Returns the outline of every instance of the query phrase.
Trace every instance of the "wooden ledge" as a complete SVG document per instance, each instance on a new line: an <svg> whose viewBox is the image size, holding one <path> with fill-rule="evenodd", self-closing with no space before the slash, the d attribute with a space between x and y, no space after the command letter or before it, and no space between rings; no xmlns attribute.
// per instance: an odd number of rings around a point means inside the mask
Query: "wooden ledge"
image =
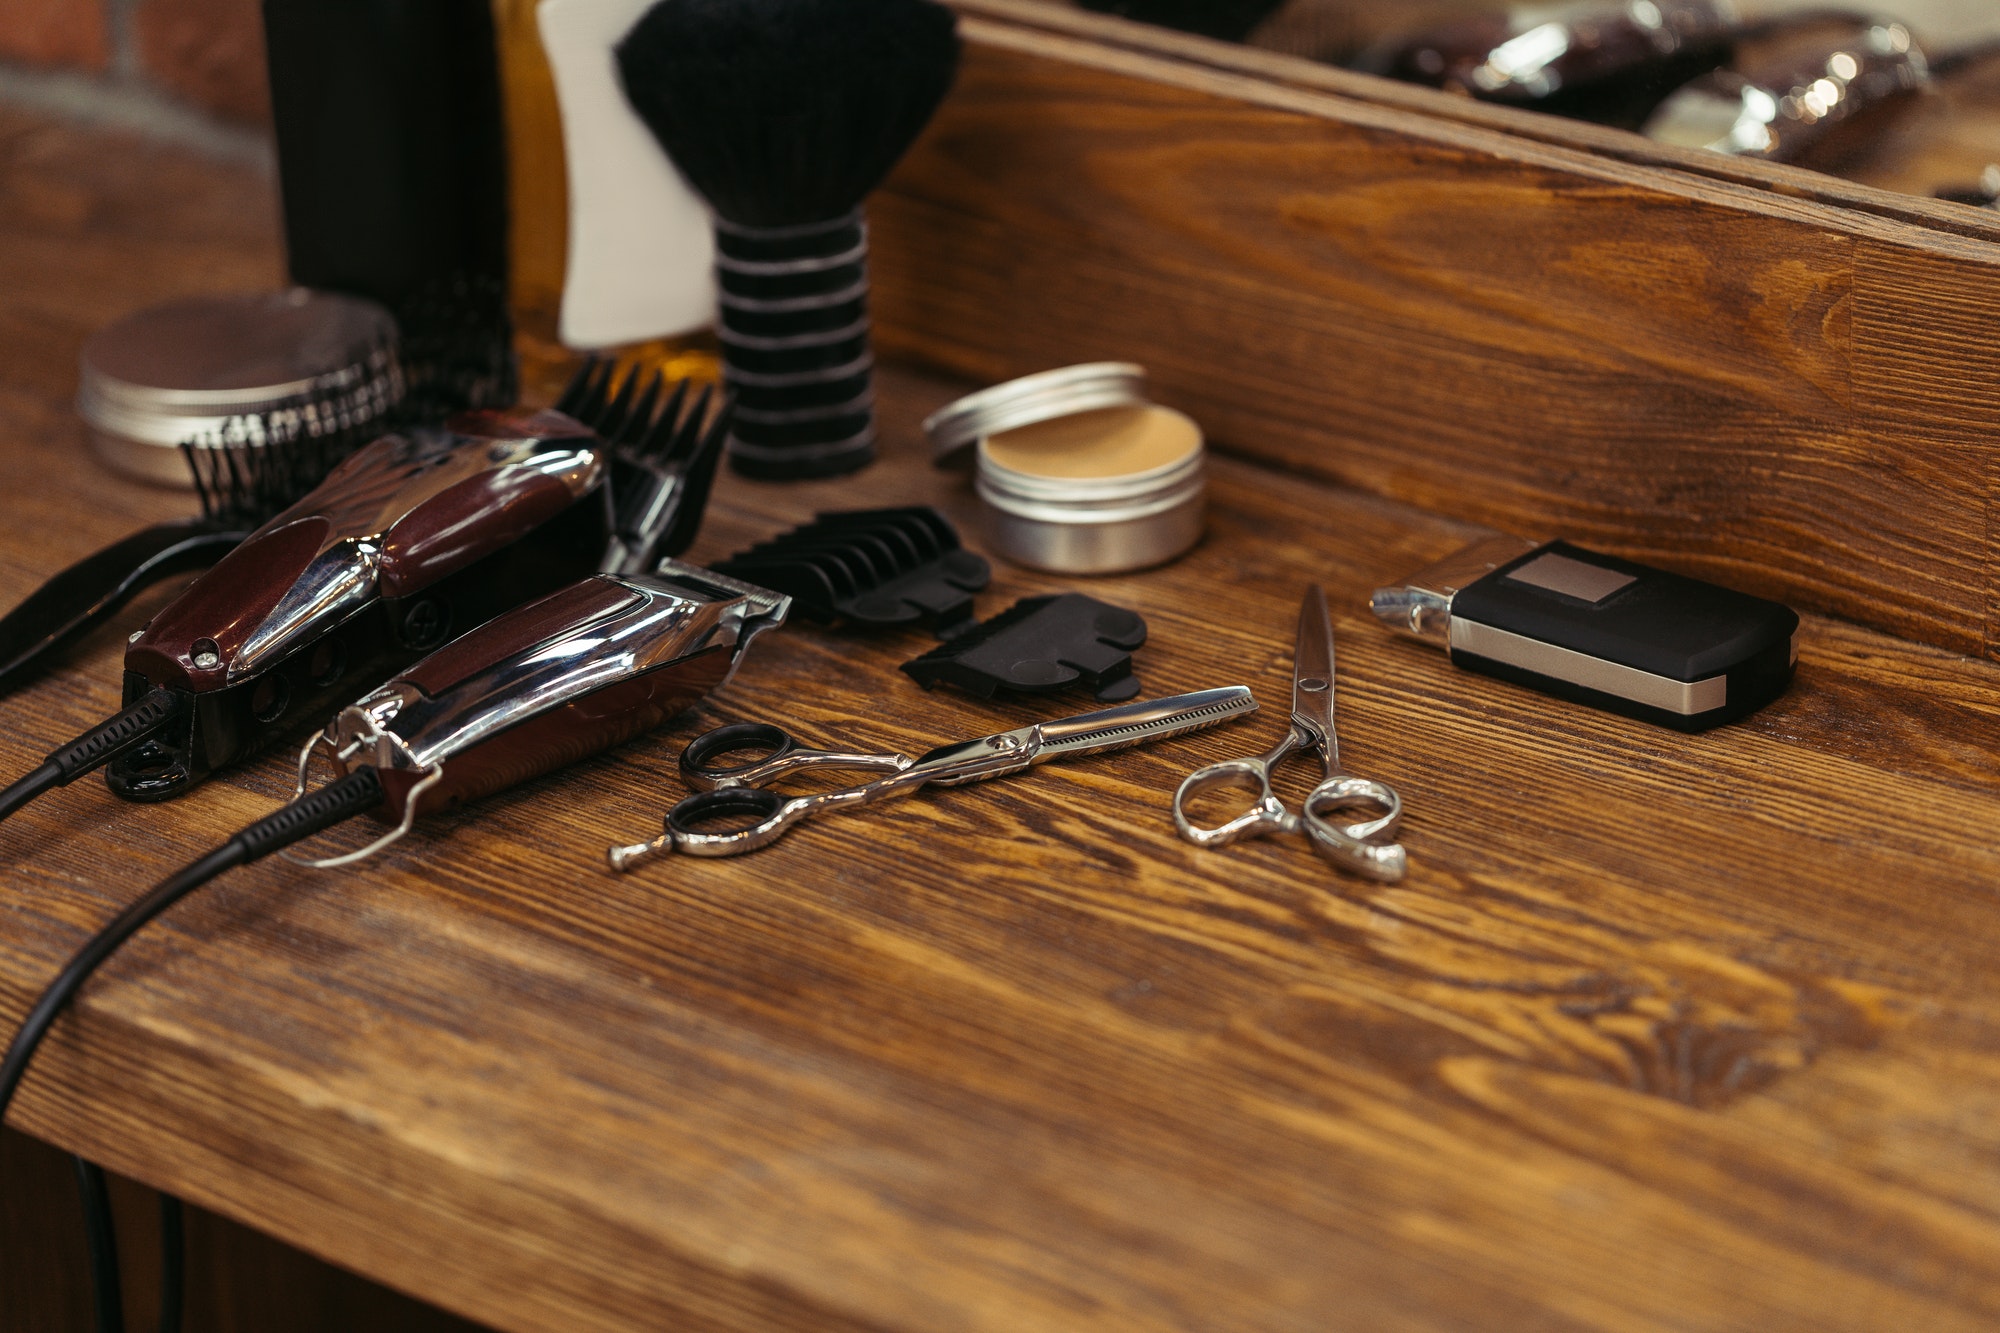
<svg viewBox="0 0 2000 1333"><path fill-rule="evenodd" d="M919 690L893 669L923 638L856 639L797 625L758 644L732 686L660 736L429 825L384 858L337 876L262 862L181 905L105 970L41 1056L11 1123L498 1329L1658 1328L1989 1329L2000 1315L2000 1077L1999 849L2000 668L1814 615L1794 693L1747 724L1689 739L1467 676L1369 621L1365 593L1467 538L1467 525L1239 458L1217 462L1208 540L1170 569L1087 585L1151 622L1137 665L1152 693L1240 681L1281 702L1299 590L1320 580L1338 608L1343 756L1406 796L1412 876L1395 888L1344 880L1295 843L1202 853L1175 838L1165 803L1186 770L1270 741L1275 712L1206 735L818 821L760 856L607 876L601 848L645 832L674 795L677 744L718 720L777 718L814 739L917 746L1043 715ZM0 596L17 597L45 573L185 500L108 479L85 459L68 403L75 343L105 316L177 292L275 280L262 182L0 113L0 279L22 312L0 326L0 449L19 478L0 527ZM279 800L288 780L275 756L168 808L133 809L80 782L0 827L0 1024L10 1028L65 954L136 892ZM964 481L928 468L915 422L961 385L896 370L883 375L886 461L856 479L783 489L724 477L695 557L716 557L824 507L932 500L972 525ZM8 705L0 768L18 771L115 704L115 636ZM1059 585L1003 565L983 611Z"/></svg>
<svg viewBox="0 0 2000 1333"><path fill-rule="evenodd" d="M2000 565L1991 423L2000 419L2000 234L1987 224L1943 227L1938 207L1832 182L1805 192L1806 172L1691 170L1685 155L1642 153L1643 143L1223 46L1051 8L983 0L968 6L966 65L943 113L871 206L878 336L889 351L956 376L988 381L1075 361L1123 358L1148 365L1161 398L1192 413L1222 446L1241 455L1504 530L1559 534L1749 587L1963 653L2000 652Z"/></svg>

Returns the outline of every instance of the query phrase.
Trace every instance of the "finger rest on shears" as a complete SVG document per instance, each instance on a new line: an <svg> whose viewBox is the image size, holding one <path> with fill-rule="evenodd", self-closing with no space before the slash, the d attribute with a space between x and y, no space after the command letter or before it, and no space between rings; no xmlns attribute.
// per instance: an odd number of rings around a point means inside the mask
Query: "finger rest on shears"
<svg viewBox="0 0 2000 1333"><path fill-rule="evenodd" d="M677 849L685 854L701 856L727 856L760 849L779 837L791 821L785 818L788 799L771 790L753 787L723 787L689 796L670 809L665 818L666 831Z"/></svg>
<svg viewBox="0 0 2000 1333"><path fill-rule="evenodd" d="M739 783L750 785L786 770L785 762L798 747L795 738L780 728L766 724L740 723L714 728L690 741L681 754L679 765L683 777L692 785L707 787L722 783ZM716 764L716 759L751 751L763 752L755 758L732 764Z"/></svg>
<svg viewBox="0 0 2000 1333"><path fill-rule="evenodd" d="M1316 821L1338 829L1347 837L1359 841L1368 841L1392 834L1400 824L1402 809L1399 794L1385 784L1367 779L1351 777L1338 777L1321 784L1306 799L1303 808L1308 825ZM1377 812L1371 818L1350 822L1338 822L1332 816L1358 810Z"/></svg>
<svg viewBox="0 0 2000 1333"><path fill-rule="evenodd" d="M1261 760L1241 759L1212 764L1189 775L1178 787L1173 800L1173 813L1178 830L1185 839L1203 847L1222 847L1244 836L1262 835L1283 827L1286 814L1272 795L1267 768ZM1217 827L1195 825L1187 814L1187 804L1202 793L1226 787L1244 788L1257 794L1247 810Z"/></svg>
<svg viewBox="0 0 2000 1333"><path fill-rule="evenodd" d="M1302 825L1317 850L1336 866L1382 883L1402 880L1407 870L1407 853L1400 844L1381 840L1398 825L1401 815L1400 797L1386 785L1363 779L1343 778L1324 784L1307 799ZM1385 812L1372 820L1343 825L1329 819L1327 814L1357 807L1375 808Z"/></svg>

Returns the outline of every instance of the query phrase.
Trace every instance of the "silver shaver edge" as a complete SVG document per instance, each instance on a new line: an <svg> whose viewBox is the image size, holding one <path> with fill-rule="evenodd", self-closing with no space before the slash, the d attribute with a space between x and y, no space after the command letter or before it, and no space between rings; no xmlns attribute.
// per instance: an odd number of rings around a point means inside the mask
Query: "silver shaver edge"
<svg viewBox="0 0 2000 1333"><path fill-rule="evenodd" d="M791 598L678 561L664 560L652 575L595 575L595 579L624 587L634 598L491 664L430 698L404 677L387 683L342 710L323 735L331 751L387 768L420 770L440 766L456 755L546 712L717 645L730 647L729 666L718 686L732 678L749 643L785 622Z"/></svg>

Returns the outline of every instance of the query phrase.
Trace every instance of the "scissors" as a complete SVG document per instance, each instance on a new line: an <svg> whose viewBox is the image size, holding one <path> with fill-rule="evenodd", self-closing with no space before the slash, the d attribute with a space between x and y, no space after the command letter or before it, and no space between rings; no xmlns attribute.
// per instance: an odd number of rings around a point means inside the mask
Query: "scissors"
<svg viewBox="0 0 2000 1333"><path fill-rule="evenodd" d="M805 749L781 728L762 724L739 724L715 729L691 741L681 756L681 771L691 784L709 788L679 802L666 814L664 834L648 842L609 849L610 867L623 872L669 851L712 857L738 855L767 847L803 819L826 808L864 805L931 786L965 785L1012 774L1049 761L1122 749L1213 726L1254 711L1257 705L1248 687L1231 686L1121 706L938 747L919 757ZM874 781L830 792L789 798L759 784L814 768L855 769L888 774ZM753 750L769 751L763 758L731 765L714 761ZM705 831L700 825L734 822L734 827Z"/></svg>
<svg viewBox="0 0 2000 1333"><path fill-rule="evenodd" d="M1399 824L1402 811L1399 795L1386 784L1341 773L1334 719L1335 648L1323 590L1315 584L1305 594L1298 621L1293 702L1289 733L1274 749L1261 757L1233 759L1205 767L1186 778L1176 792L1173 808L1176 825L1184 838L1204 848L1219 848L1243 838L1304 831L1318 851L1340 868L1387 883L1403 878L1407 855L1402 845L1386 840ZM1306 799L1299 814L1288 811L1272 792L1271 771L1289 755L1320 752L1325 778ZM1252 787L1260 794L1248 810L1217 828L1198 827L1187 818L1186 805L1198 793L1222 786ZM1354 823L1337 823L1326 816L1359 807L1382 811L1376 818Z"/></svg>

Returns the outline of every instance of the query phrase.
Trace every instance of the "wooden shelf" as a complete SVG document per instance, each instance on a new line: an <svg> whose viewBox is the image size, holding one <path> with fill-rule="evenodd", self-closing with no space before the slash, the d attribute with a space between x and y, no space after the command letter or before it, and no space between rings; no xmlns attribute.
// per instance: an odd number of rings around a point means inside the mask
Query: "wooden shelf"
<svg viewBox="0 0 2000 1333"><path fill-rule="evenodd" d="M1026 0L959 0L969 47L956 92L871 208L878 334L885 348L954 375L987 380L1075 361L1116 358L1147 364L1162 400L1191 412L1231 451L1453 516L1532 535L1554 533L1719 579L1966 653L2000 652L1992 424L2000 418L2000 223L1977 210L1851 184L1811 172L1668 148L1628 135Z"/></svg>
<svg viewBox="0 0 2000 1333"><path fill-rule="evenodd" d="M1300 588L1319 580L1336 606L1343 756L1406 797L1412 875L1395 888L1344 879L1293 842L1204 854L1175 838L1166 802L1186 770L1270 742L1277 712L1201 736L819 821L760 856L608 876L602 848L646 833L675 795L678 744L718 720L779 719L815 739L917 748L1041 715L920 690L894 670L922 638L854 639L796 625L759 643L730 687L658 736L428 825L378 861L330 875L269 861L228 876L151 927L96 980L44 1050L9 1123L402 1290L505 1330L778 1329L1989 1329L2000 1317L2000 846L2000 667L1811 615L1794 692L1748 723L1690 739L1466 675L1366 618L1366 591L1452 549L1472 527L1242 457L1217 462L1208 540L1172 568L1088 585L1151 622L1137 665L1149 693L1241 682L1281 704ZM144 521L185 511L186 499L110 479L87 460L68 402L78 341L105 318L169 295L277 280L268 181L0 111L0 454L17 480L0 503L0 599ZM273 807L290 781L276 755L166 808L122 807L93 781L53 794L0 829L0 1024L10 1029L68 951L157 877ZM915 422L962 385L896 369L883 375L886 460L857 479L787 488L723 478L695 558L716 557L824 507L933 501L972 526L964 480L929 468ZM118 638L105 635L64 673L8 701L0 769L18 772L115 705ZM1057 583L1001 565L986 613Z"/></svg>

